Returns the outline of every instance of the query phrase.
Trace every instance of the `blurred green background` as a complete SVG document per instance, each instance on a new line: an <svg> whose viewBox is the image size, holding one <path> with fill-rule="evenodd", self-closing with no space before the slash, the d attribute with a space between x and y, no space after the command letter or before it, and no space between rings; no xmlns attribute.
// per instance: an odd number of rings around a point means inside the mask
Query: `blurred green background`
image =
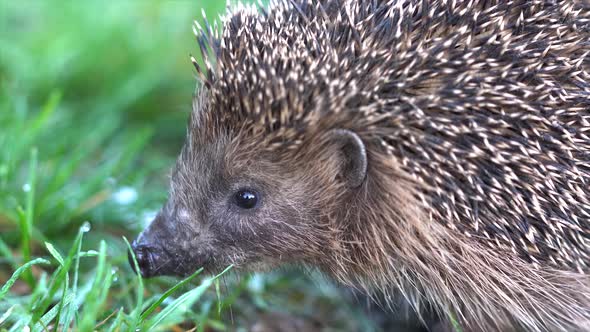
<svg viewBox="0 0 590 332"><path fill-rule="evenodd" d="M0 331L45 330L176 330L222 331L247 330L272 312L289 313L298 318L268 318L283 321L302 319L307 324L320 323L324 330L368 330L370 324L342 292L313 274L291 271L238 276L231 271L208 286L206 279L200 276L163 294L179 281L171 278L139 280L128 266L124 236L131 240L149 222L166 197L167 175L182 144L197 80L188 55L198 53L192 30L193 19L201 19L201 8L213 20L225 9L225 1L18 1L0 0L0 287ZM200 285L207 289L203 294L193 291Z"/></svg>

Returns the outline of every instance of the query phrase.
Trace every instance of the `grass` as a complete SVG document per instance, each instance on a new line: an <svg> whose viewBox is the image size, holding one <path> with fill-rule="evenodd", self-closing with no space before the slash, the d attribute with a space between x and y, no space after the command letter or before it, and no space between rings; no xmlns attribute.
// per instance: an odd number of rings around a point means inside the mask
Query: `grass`
<svg viewBox="0 0 590 332"><path fill-rule="evenodd" d="M368 324L355 308L344 305L344 298L336 288L312 276L289 270L266 274L238 275L229 270L222 276L202 276L198 272L183 281L171 278L140 279L128 266L126 237L133 238L146 224L166 199L166 175L184 139L186 121L195 87L195 77L188 55L198 53L191 29L193 19L201 17L202 7L212 18L223 9L226 1L43 1L22 3L0 0L0 331L46 331L69 330L84 331L187 330L207 331L246 330L262 314L278 308L305 317L329 317L328 325L334 330L366 330Z"/></svg>

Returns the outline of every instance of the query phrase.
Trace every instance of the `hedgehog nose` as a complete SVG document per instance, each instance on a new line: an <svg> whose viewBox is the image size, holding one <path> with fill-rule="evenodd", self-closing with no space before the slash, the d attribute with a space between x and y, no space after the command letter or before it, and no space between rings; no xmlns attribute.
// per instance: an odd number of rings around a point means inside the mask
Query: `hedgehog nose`
<svg viewBox="0 0 590 332"><path fill-rule="evenodd" d="M142 277L147 278L153 276L155 271L154 267L157 260L157 254L155 249L153 248L134 241L131 246L139 267L139 272L141 273ZM134 264L133 257L130 250L128 253L128 259L133 271L136 272L136 269Z"/></svg>

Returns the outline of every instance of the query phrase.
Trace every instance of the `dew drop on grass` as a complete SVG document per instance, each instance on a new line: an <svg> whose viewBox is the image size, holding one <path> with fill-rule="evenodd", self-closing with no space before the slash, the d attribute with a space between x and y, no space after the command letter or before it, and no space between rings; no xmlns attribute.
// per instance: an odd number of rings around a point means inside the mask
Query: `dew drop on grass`
<svg viewBox="0 0 590 332"><path fill-rule="evenodd" d="M91 230L91 224L87 221L83 223L80 229L81 231L85 233Z"/></svg>
<svg viewBox="0 0 590 332"><path fill-rule="evenodd" d="M31 189L31 185L29 183L25 183L22 188L24 192L29 192Z"/></svg>
<svg viewBox="0 0 590 332"><path fill-rule="evenodd" d="M118 276L116 276L117 272L118 272L118 268L114 267L111 269L111 273L114 277L113 278L113 283L119 282L118 281Z"/></svg>

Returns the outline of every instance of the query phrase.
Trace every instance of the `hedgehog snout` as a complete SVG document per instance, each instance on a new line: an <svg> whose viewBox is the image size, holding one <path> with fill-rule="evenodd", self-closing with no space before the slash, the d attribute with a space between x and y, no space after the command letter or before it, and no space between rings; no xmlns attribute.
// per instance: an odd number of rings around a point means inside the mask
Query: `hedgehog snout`
<svg viewBox="0 0 590 332"><path fill-rule="evenodd" d="M134 240L131 247L137 261L139 271L143 278L148 278L154 276L158 274L158 272L164 264L162 263L165 259L163 257L163 251L154 246L140 242ZM128 256L129 262L134 272L136 272L135 266L132 255L132 251L128 251Z"/></svg>
<svg viewBox="0 0 590 332"><path fill-rule="evenodd" d="M132 269L137 273L133 258L132 251L135 256L138 265L139 271L143 277L147 278L164 274L167 270L172 260L171 255L168 254L169 250L165 250L164 246L162 242L171 237L166 228L165 219L160 212L151 224L135 239L131 245L131 251L128 252L128 258Z"/></svg>

